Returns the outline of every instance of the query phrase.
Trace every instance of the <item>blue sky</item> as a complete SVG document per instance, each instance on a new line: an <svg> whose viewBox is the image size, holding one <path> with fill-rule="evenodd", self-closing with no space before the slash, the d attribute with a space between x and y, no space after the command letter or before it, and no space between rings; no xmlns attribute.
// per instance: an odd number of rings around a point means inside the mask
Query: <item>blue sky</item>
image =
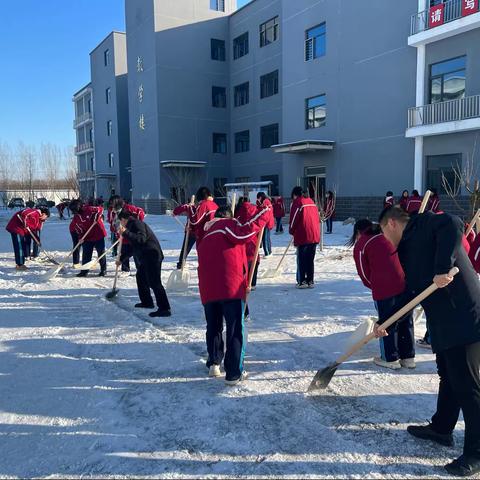
<svg viewBox="0 0 480 480"><path fill-rule="evenodd" d="M111 30L125 30L124 0L16 0L8 2L8 8L3 8L0 23L0 61L2 66L0 78L0 141L8 142L13 146L20 140L36 145L46 141L64 146L74 145L72 94L89 81L89 53ZM245 5L250 0L238 0L239 7Z"/></svg>

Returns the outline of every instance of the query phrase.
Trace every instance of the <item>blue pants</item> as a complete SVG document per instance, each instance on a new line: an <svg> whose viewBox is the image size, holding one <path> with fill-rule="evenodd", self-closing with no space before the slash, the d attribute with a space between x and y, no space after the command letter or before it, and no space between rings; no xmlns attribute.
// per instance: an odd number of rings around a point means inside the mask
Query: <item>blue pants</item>
<svg viewBox="0 0 480 480"><path fill-rule="evenodd" d="M17 234L11 233L12 242L14 250L15 262L17 266L21 266L25 264L26 241L24 236Z"/></svg>
<svg viewBox="0 0 480 480"><path fill-rule="evenodd" d="M276 233L283 232L282 217L277 217L276 220Z"/></svg>
<svg viewBox="0 0 480 480"><path fill-rule="evenodd" d="M37 243L33 240L32 236L26 234L25 239L25 245L26 247L25 252L25 256L27 257L31 257L35 258L38 257L39 253L39 247ZM38 241L40 241L40 233L39 231L35 231L31 233L33 233Z"/></svg>
<svg viewBox="0 0 480 480"><path fill-rule="evenodd" d="M232 300L213 302L205 304L204 307L207 324L206 338L208 354L207 367L214 365L220 365L223 359L226 373L226 380L235 380L241 377L243 371L243 367L245 351L244 328L244 303L239 299ZM225 319L226 327L226 350L224 359L224 344L222 335L223 329L223 319Z"/></svg>
<svg viewBox="0 0 480 480"><path fill-rule="evenodd" d="M270 229L266 228L265 227L262 242L263 249L266 256L270 255L272 252L271 242L271 238L270 233L271 233Z"/></svg>
<svg viewBox="0 0 480 480"><path fill-rule="evenodd" d="M380 347L382 359L388 362L396 361L400 359L407 359L415 357L415 346L413 316L413 312L412 311L387 329L388 336L380 339ZM404 294L377 301L377 307L379 315L379 324L384 322L401 308L408 303L408 299Z"/></svg>
<svg viewBox="0 0 480 480"><path fill-rule="evenodd" d="M327 233L332 233L333 227L333 219L334 218L330 217L326 220Z"/></svg>
<svg viewBox="0 0 480 480"><path fill-rule="evenodd" d="M97 241L85 241L82 245L82 264L86 264L92 260L93 251L94 249L97 251L97 255L100 256L105 252L105 237ZM106 271L107 265L106 257L103 257L100 261L101 272ZM88 273L88 269L86 272Z"/></svg>

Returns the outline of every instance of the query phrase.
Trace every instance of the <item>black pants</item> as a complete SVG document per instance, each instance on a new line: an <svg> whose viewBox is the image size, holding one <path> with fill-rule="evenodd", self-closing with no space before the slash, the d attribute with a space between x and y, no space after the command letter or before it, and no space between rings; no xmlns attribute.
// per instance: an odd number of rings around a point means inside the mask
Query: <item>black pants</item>
<svg viewBox="0 0 480 480"><path fill-rule="evenodd" d="M316 253L316 248L317 244L305 244L297 247L297 283L300 284L304 282L310 283L314 281L314 261Z"/></svg>
<svg viewBox="0 0 480 480"><path fill-rule="evenodd" d="M16 266L21 266L25 264L26 241L24 236L17 234L11 233L12 242L14 251L15 260Z"/></svg>
<svg viewBox="0 0 480 480"><path fill-rule="evenodd" d="M196 238L194 234L190 233L189 235L188 242L186 246L185 261L188 256L191 250L195 244L196 242ZM184 248L185 246L185 239L186 233L185 233L179 257L179 260L177 264L177 269L181 269L182 265Z"/></svg>
<svg viewBox="0 0 480 480"><path fill-rule="evenodd" d="M121 259L121 271L124 272L130 272L130 259L133 255L133 249L131 244L123 244L122 242L122 247L120 259Z"/></svg>
<svg viewBox="0 0 480 480"><path fill-rule="evenodd" d="M117 241L118 239L115 233L113 232L111 232L110 237L111 245L114 245ZM118 253L118 244L114 246L112 250L112 255L113 257L117 257Z"/></svg>
<svg viewBox="0 0 480 480"><path fill-rule="evenodd" d="M388 336L379 339L382 360L392 362L401 359L409 359L415 357L415 346L414 329L413 312L412 311L387 329ZM383 323L392 315L408 303L409 299L404 294L377 301L376 303L379 315L379 323Z"/></svg>
<svg viewBox="0 0 480 480"><path fill-rule="evenodd" d="M26 257L30 257L37 258L39 254L39 247L38 245L30 234L28 234L24 237L25 239L25 255ZM35 231L31 233L34 235L39 242L40 240L40 233L39 231Z"/></svg>
<svg viewBox="0 0 480 480"><path fill-rule="evenodd" d="M212 364L220 365L223 359L226 376L226 380L234 380L239 378L243 371L244 356L245 352L244 331L244 320L243 315L244 303L239 299L214 302L205 304L204 307L207 324L206 338L208 354L207 367L214 365ZM222 335L223 329L223 319L225 319L226 327L226 350L224 359L224 344Z"/></svg>
<svg viewBox="0 0 480 480"><path fill-rule="evenodd" d="M332 233L333 227L333 218L331 217L327 218L326 221L327 233Z"/></svg>
<svg viewBox="0 0 480 480"><path fill-rule="evenodd" d="M74 265L79 264L80 262L80 251L82 247L80 246L73 252L72 256L72 260ZM74 232L70 232L72 240L73 248L78 244L79 238L78 234Z"/></svg>
<svg viewBox="0 0 480 480"><path fill-rule="evenodd" d="M276 233L284 232L283 231L282 217L277 217L276 220Z"/></svg>
<svg viewBox="0 0 480 480"><path fill-rule="evenodd" d="M105 251L105 238L95 241L85 241L82 245L82 264L85 264L91 261L92 259L94 248L96 251L98 256L101 256ZM105 255L100 261L101 272L106 272L107 266L107 261ZM88 270L84 271L88 273Z"/></svg>
<svg viewBox="0 0 480 480"><path fill-rule="evenodd" d="M472 344L451 349L438 353L436 359L440 381L436 412L432 419L432 426L438 433L450 434L454 429L459 417L460 410L462 410L465 423L464 455L480 459L480 342Z"/></svg>
<svg viewBox="0 0 480 480"><path fill-rule="evenodd" d="M153 301L150 290L154 292L155 297L158 309L162 311L166 310L170 310L170 306L165 289L162 284L161 277L161 269L162 261L157 252L152 252L140 257L134 257L135 263L137 268L136 279L138 292L140 301L145 305L153 305Z"/></svg>

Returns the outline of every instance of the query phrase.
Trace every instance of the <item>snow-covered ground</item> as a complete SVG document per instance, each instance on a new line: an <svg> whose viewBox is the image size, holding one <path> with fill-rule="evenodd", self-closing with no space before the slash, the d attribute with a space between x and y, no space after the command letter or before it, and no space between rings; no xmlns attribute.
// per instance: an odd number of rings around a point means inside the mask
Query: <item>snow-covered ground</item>
<svg viewBox="0 0 480 480"><path fill-rule="evenodd" d="M457 427L457 448L443 448L413 439L404 431L409 423L423 422L434 412L438 382L433 356L424 350L417 353L418 368L413 371L387 372L371 364L379 346L371 344L338 371L327 391L314 396L305 393L315 371L341 354L350 331L375 312L370 295L357 278L351 253L343 246L352 228L334 224L335 234L326 237L327 249L316 257L316 289L299 291L294 288L295 259L293 249L287 257L285 274L276 279L262 280L252 296L246 363L249 380L231 389L221 380L206 377L205 325L197 287L195 251L188 259L192 285L186 294L169 294L174 316L151 323L146 312L133 311L137 299L134 277L120 278L120 296L112 303L103 297L113 283L113 258L109 258L109 277L78 279L71 270L47 283L38 283L38 275L49 267L33 263L27 274L15 272L10 236L3 230L10 213L0 213L0 477L8 477L208 477L347 477L352 478L445 477L442 465L462 452L463 423ZM179 226L171 217L146 217L159 237L166 256L163 271L164 284L175 265L183 235ZM71 248L67 223L52 217L44 228L44 247L60 256ZM272 235L274 256L261 262L261 271L276 265L290 237ZM424 324L419 324L417 336L424 334Z"/></svg>

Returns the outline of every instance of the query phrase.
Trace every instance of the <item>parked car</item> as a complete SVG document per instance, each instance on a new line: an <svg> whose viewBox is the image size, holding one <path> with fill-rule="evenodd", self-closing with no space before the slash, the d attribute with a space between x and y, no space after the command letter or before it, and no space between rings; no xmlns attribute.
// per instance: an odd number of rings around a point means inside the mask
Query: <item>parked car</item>
<svg viewBox="0 0 480 480"><path fill-rule="evenodd" d="M35 202L31 200L28 200L26 203L26 207L30 208L34 208L35 206Z"/></svg>
<svg viewBox="0 0 480 480"><path fill-rule="evenodd" d="M8 208L12 209L15 208L25 208L25 203L23 199L23 198L18 197L16 198L12 198L8 204Z"/></svg>
<svg viewBox="0 0 480 480"><path fill-rule="evenodd" d="M38 198L37 199L35 205L36 208L43 207L48 207L49 202L48 201L46 198L42 197Z"/></svg>

